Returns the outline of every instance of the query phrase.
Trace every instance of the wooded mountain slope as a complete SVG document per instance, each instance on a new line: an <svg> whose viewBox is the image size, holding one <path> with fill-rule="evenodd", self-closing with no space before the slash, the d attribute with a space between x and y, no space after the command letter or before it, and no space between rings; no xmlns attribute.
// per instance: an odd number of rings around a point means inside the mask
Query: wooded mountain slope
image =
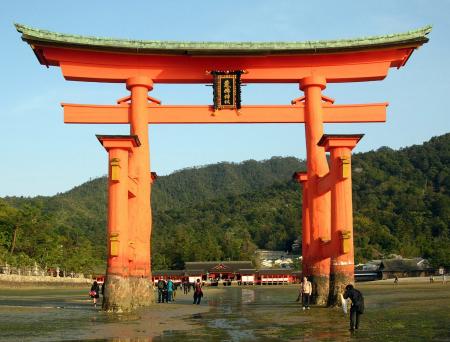
<svg viewBox="0 0 450 342"><path fill-rule="evenodd" d="M292 172L304 169L304 162L291 158L274 157L269 160L259 162L251 160L239 164L223 163L181 170L167 176L159 177L153 187L152 200L154 225L152 239L153 266L158 269L183 267L184 261L230 259L235 260L249 259L256 248L289 250L293 241L301 235L301 193L299 185L291 181ZM354 218L356 253L356 261L360 262L392 253L408 256L422 256L430 258L435 265L450 265L450 134L432 138L429 142L395 151L385 147L371 152L356 154L353 159ZM104 265L106 250L106 178L92 180L69 191L52 197L20 198L12 197L0 199L0 260L15 265L24 265L36 262L43 266L59 266L69 271L92 271L96 265Z"/></svg>

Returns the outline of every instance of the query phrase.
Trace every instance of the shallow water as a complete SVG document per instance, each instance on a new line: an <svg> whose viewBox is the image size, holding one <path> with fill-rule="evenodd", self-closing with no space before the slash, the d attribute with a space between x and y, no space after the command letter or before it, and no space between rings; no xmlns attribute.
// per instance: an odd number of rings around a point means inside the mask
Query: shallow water
<svg viewBox="0 0 450 342"><path fill-rule="evenodd" d="M93 308L87 297L87 289L0 289L0 341L115 341L119 342L180 341L346 341L354 340L365 341L450 341L450 284L415 284L398 286L386 285L358 284L366 298L366 312L362 317L361 329L352 335L348 330L348 318L341 310L315 307L304 312L295 300L298 291L295 286L229 288L207 289L201 305L192 305L191 294L185 296L179 290L175 303L156 304L151 308L126 315L112 315Z"/></svg>

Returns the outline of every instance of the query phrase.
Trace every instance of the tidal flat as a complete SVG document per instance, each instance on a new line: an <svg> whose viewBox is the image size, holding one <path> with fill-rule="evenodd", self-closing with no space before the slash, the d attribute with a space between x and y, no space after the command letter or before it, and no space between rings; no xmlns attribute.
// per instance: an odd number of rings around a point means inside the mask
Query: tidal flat
<svg viewBox="0 0 450 342"><path fill-rule="evenodd" d="M409 281L401 279L400 284L395 286L389 281L355 284L365 295L366 311L361 318L361 328L355 333L350 333L347 315L339 308L313 307L304 311L296 300L299 286L264 286L207 288L201 305L192 305L192 292L187 295L178 290L175 303L163 303L129 314L108 314L93 306L88 297L89 288L0 288L0 341L112 341L116 342L183 341L394 341L450 341L450 284Z"/></svg>

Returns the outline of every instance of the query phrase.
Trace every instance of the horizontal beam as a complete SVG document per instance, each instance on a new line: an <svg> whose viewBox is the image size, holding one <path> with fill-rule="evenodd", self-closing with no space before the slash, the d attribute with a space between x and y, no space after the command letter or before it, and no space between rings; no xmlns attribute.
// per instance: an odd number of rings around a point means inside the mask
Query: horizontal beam
<svg viewBox="0 0 450 342"><path fill-rule="evenodd" d="M108 52L88 51L45 46L34 48L41 52L48 64L61 67L62 73L67 80L100 82L124 82L129 78L137 75L148 76L156 83L212 83L212 76L207 72L214 70L246 70L241 79L245 83L298 83L300 79L310 76L312 73L324 76L328 82L353 82L385 79L390 67L400 67L412 52L414 48L408 47L404 48L328 54L309 54L293 56L279 56L275 55L261 56L178 56L145 55L139 56Z"/></svg>
<svg viewBox="0 0 450 342"><path fill-rule="evenodd" d="M212 76L205 72L208 66L203 66L199 68L189 67L190 68L177 67L173 67L161 69L156 67L140 68L133 67L125 68L119 68L115 66L100 66L88 64L75 64L62 62L60 66L66 80L77 81L103 82L118 83L123 82L134 75L142 75L147 76L152 79L154 83L177 84L199 84L212 83ZM324 76L329 83L355 82L362 81L372 81L385 79L391 63L385 62L380 63L335 66L324 66L313 68L309 67L297 67L297 66L278 68L274 67L270 68L253 68L249 67L245 68L246 73L242 77L242 83L298 83L300 79L311 76L313 72ZM239 65L226 67L217 67L218 70L238 70L244 68Z"/></svg>
<svg viewBox="0 0 450 342"><path fill-rule="evenodd" d="M330 191L331 191L333 178L332 180L332 175L330 172L323 176L318 179L317 187L317 191L318 195L322 195Z"/></svg>
<svg viewBox="0 0 450 342"><path fill-rule="evenodd" d="M148 124L225 124L276 123L305 123L305 105L273 105L269 106L257 105L251 105L243 106L239 111L226 109L215 112L212 106L153 105L148 104ZM64 122L74 124L129 124L129 104L115 105L96 105L62 104L64 111ZM375 103L373 104L347 105L338 105L324 104L324 123L376 122L386 122L386 103Z"/></svg>

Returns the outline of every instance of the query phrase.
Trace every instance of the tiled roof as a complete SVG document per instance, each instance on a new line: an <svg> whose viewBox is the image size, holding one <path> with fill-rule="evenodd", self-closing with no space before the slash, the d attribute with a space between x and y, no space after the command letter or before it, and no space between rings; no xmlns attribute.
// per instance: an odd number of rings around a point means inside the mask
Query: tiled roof
<svg viewBox="0 0 450 342"><path fill-rule="evenodd" d="M278 269L273 268L271 269L259 269L257 273L261 275L288 275L293 273L293 270L289 269L282 269L284 268Z"/></svg>
<svg viewBox="0 0 450 342"><path fill-rule="evenodd" d="M425 270L430 269L430 265L429 265L428 261L420 262L425 259L419 258L414 258L412 259L386 259L382 260L380 266L379 270L386 272L400 272L417 271L421 271Z"/></svg>
<svg viewBox="0 0 450 342"><path fill-rule="evenodd" d="M257 273L256 269L240 269L239 272L242 275L253 275Z"/></svg>
<svg viewBox="0 0 450 342"><path fill-rule="evenodd" d="M428 41L427 35L431 32L431 26L427 26L414 30L402 33L373 36L351 39L327 40L295 42L194 42L139 40L104 38L60 33L34 28L20 24L15 24L16 30L22 34L22 39L30 44L51 45L96 50L122 51L139 54L156 54L161 53L168 54L230 55L234 54L241 55L295 54L323 53L356 50L380 49L386 47L394 47L409 46L418 47Z"/></svg>
<svg viewBox="0 0 450 342"><path fill-rule="evenodd" d="M242 269L249 269L253 268L251 261L215 261L211 262L186 262L185 265L186 272L190 273L193 270L202 270L205 272L211 272L209 273L218 272L236 272Z"/></svg>
<svg viewBox="0 0 450 342"><path fill-rule="evenodd" d="M152 271L152 276L185 276L186 274L185 270L155 270L157 271Z"/></svg>

